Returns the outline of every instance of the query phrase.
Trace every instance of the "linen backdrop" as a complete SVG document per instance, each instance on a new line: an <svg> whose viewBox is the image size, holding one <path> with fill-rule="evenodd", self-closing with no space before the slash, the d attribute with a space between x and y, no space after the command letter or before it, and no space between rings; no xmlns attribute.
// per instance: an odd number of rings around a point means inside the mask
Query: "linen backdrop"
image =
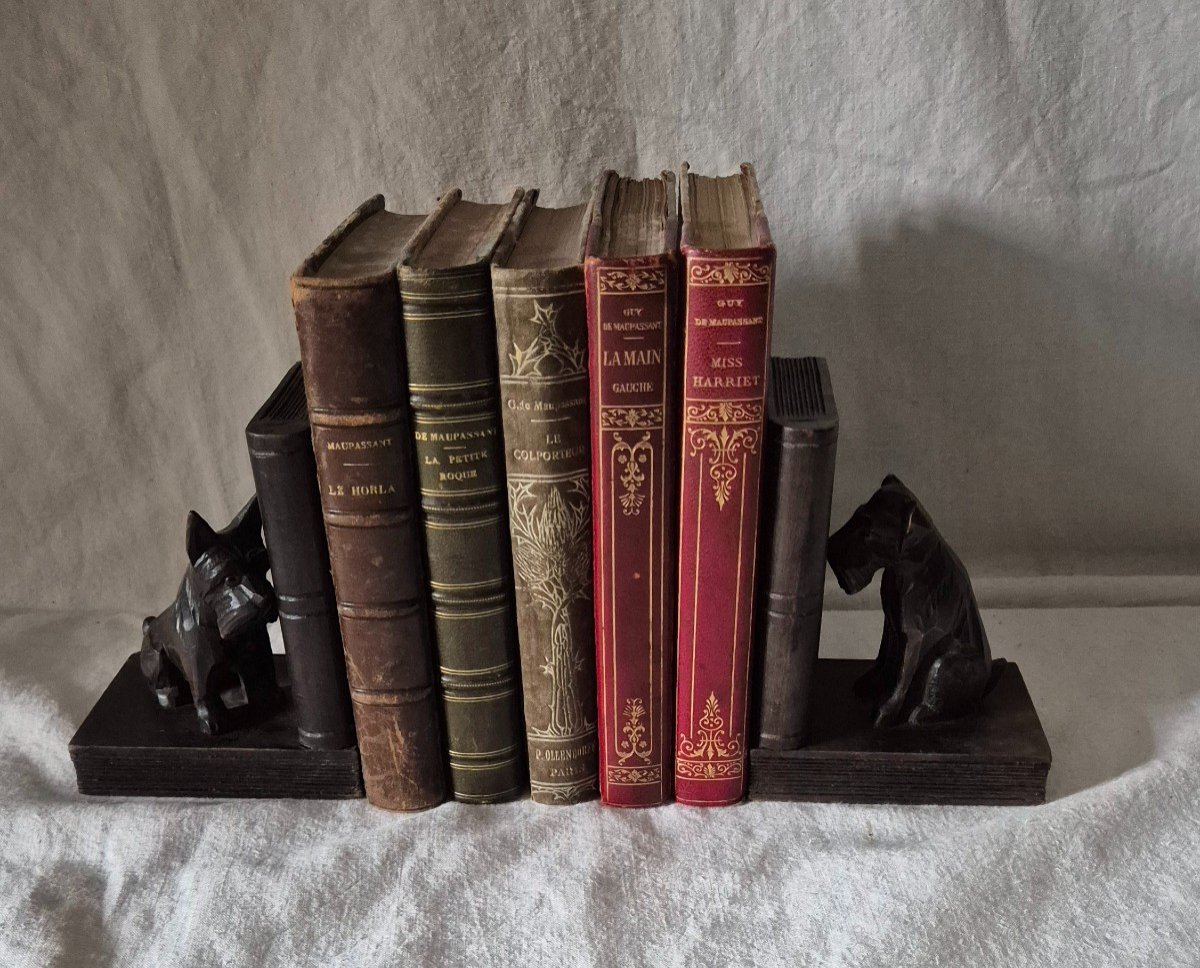
<svg viewBox="0 0 1200 968"><path fill-rule="evenodd" d="M756 3L577 0L248 4L215 0L94 0L88 3L3 1L0 19L0 451L7 467L0 510L0 607L156 611L172 595L181 567L184 514L192 506L220 524L252 493L242 428L298 351L286 288L289 271L361 199L381 190L395 210L426 211L440 191L458 184L471 199L498 199L514 185L539 186L547 204L576 203L605 166L645 176L688 159L699 172L722 173L755 161L780 255L774 351L828 356L842 418L835 524L893 471L918 493L973 572L985 603L1200 601L1200 495L1200 107L1200 8L1190 0L1025 0Z"/></svg>

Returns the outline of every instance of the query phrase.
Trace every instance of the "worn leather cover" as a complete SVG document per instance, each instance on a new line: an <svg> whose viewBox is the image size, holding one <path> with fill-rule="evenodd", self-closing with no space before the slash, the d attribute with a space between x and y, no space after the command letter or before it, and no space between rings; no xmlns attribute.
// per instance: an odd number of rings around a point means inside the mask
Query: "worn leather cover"
<svg viewBox="0 0 1200 968"><path fill-rule="evenodd" d="M674 179L668 176L671 214L666 230L669 241L663 254L629 258L600 258L595 244L603 230L603 200L597 198L585 267L589 336L596 646L600 736L600 786L603 803L615 806L653 806L669 800L672 790L675 560L678 447L677 416L678 321L678 220Z"/></svg>
<svg viewBox="0 0 1200 968"><path fill-rule="evenodd" d="M321 264L359 223L384 207L378 195L358 208L294 273L291 285L325 523L367 798L376 805L405 811L430 807L444 800L446 783L421 554L398 291L393 269L359 278L322 278L315 275Z"/></svg>
<svg viewBox="0 0 1200 968"><path fill-rule="evenodd" d="M700 249L693 245L686 165L683 174L683 222L681 246L685 284L679 555L676 800L693 805L720 805L740 801L746 789L747 707L765 395L774 274L775 251L760 207L754 217L755 246L730 250ZM752 169L743 165L743 178L753 179Z"/></svg>
<svg viewBox="0 0 1200 968"><path fill-rule="evenodd" d="M592 557L587 322L582 261L561 268L514 268L493 264L492 274L513 567L531 793L536 803L572 804L596 795L598 770ZM531 195L522 205L532 207Z"/></svg>
<svg viewBox="0 0 1200 968"><path fill-rule="evenodd" d="M838 432L838 417L826 360L816 357L791 358L771 357L768 385L760 524L759 576L754 641L751 744L771 749L797 749L806 742L813 678L819 646L828 535Z"/></svg>
<svg viewBox="0 0 1200 968"><path fill-rule="evenodd" d="M454 799L472 803L496 802L520 795L526 784L517 641L507 517L490 262L503 234L498 234L475 262L446 268L421 268L410 263L433 236L461 195L456 191L445 195L398 268L408 360L408 381L429 571L429 580ZM509 221L522 195L518 190L510 206Z"/></svg>
<svg viewBox="0 0 1200 968"><path fill-rule="evenodd" d="M299 740L303 745L315 749L342 749L354 744L354 727L315 465L301 366L294 364L246 427L246 436L277 602L280 627L287 655Z"/></svg>

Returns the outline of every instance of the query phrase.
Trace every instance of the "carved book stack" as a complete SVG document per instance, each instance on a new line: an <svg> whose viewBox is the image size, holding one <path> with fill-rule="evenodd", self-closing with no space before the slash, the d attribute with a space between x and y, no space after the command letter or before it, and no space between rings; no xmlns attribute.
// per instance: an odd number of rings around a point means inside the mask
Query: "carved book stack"
<svg viewBox="0 0 1200 968"><path fill-rule="evenodd" d="M387 212L381 195L361 205L294 273L291 286L324 519L366 791L372 803L393 809L412 810L434 806L445 798L445 781L437 689L434 679L412 449L405 354L396 268L409 240L424 218Z"/></svg>
<svg viewBox="0 0 1200 968"><path fill-rule="evenodd" d="M586 268L591 379L592 480L595 563L596 660L600 733L600 785L603 802L617 806L652 806L670 799L674 716L672 697L673 673L677 439L676 421L678 217L674 176L666 172L659 179L636 180L604 173L594 195Z"/></svg>
<svg viewBox="0 0 1200 968"><path fill-rule="evenodd" d="M754 744L773 749L794 749L806 742L812 686L818 652L838 427L838 418L828 368L825 359L772 357L768 390L760 544L760 579L755 636Z"/></svg>
<svg viewBox="0 0 1200 968"><path fill-rule="evenodd" d="M741 800L746 791L748 677L750 665L764 409L774 275L775 254L752 168L745 164L738 175L714 179L695 175L684 165L681 173L683 270L685 279L679 558L678 671L675 784L679 802L697 805L723 805Z"/></svg>
<svg viewBox="0 0 1200 968"><path fill-rule="evenodd" d="M300 743L312 749L339 749L354 745L354 732L344 659L322 515L301 366L295 363L247 426L246 435L276 597L278 616L289 665Z"/></svg>
<svg viewBox="0 0 1200 968"><path fill-rule="evenodd" d="M524 196L507 241L492 268L511 546L523 683L527 750L532 800L548 804L571 804L594 796L597 789L597 733L592 570L592 499L589 483L588 346L582 258L591 211L587 204L558 209L538 206L533 192Z"/></svg>
<svg viewBox="0 0 1200 968"><path fill-rule="evenodd" d="M518 189L507 204L485 204L463 201L458 190L447 193L407 247L398 269L408 370L408 382L428 565L435 642L438 656L452 791L456 801L484 803L510 799L523 791L526 781L516 627L511 566L491 275L491 260L508 234L523 192Z"/></svg>

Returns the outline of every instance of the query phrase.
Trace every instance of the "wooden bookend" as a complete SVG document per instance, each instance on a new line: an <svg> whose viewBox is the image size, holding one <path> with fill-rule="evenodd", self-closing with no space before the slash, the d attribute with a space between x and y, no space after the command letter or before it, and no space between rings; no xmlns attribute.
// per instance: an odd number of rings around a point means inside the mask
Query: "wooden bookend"
<svg viewBox="0 0 1200 968"><path fill-rule="evenodd" d="M1017 664L997 661L988 689L976 709L963 717L940 722L874 727L875 703L855 693L854 682L873 667L870 661L818 658L812 693L811 744L795 750L753 749L750 754L749 798L757 800L819 801L861 803L1024 805L1044 803L1051 750Z"/></svg>
<svg viewBox="0 0 1200 968"><path fill-rule="evenodd" d="M131 654L70 741L70 755L76 770L79 793L114 796L183 796L187 797L341 799L362 797L364 792L358 749L317 750L300 745L296 717L284 656L273 656L281 695L272 712L248 726L214 735L206 732L191 708L163 709L156 701L139 669L139 655Z"/></svg>

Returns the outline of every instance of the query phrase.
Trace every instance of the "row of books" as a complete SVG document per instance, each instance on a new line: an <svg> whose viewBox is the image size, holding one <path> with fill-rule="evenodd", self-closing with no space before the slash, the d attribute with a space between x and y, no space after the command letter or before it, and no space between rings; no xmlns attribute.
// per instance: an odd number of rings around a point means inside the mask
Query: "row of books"
<svg viewBox="0 0 1200 968"><path fill-rule="evenodd" d="M393 214L378 195L358 208L302 264L290 281L303 370L292 373L256 419L307 417L333 582L327 590L310 570L305 588L279 588L286 644L293 625L312 627L322 595L335 601L368 799L390 809L421 809L443 801L498 802L529 791L538 803L573 803L596 795L616 806L732 804L744 796L749 742L747 717L764 422L775 255L752 167L726 177L702 177L684 167L644 181L604 172L587 202L566 209L540 206L536 190L518 190L503 204L479 204L448 191L428 215ZM285 538L264 500L265 529L278 587L280 554L313 557L314 536ZM317 723L309 732L313 744L335 725ZM271 488L256 460L260 494Z"/></svg>

